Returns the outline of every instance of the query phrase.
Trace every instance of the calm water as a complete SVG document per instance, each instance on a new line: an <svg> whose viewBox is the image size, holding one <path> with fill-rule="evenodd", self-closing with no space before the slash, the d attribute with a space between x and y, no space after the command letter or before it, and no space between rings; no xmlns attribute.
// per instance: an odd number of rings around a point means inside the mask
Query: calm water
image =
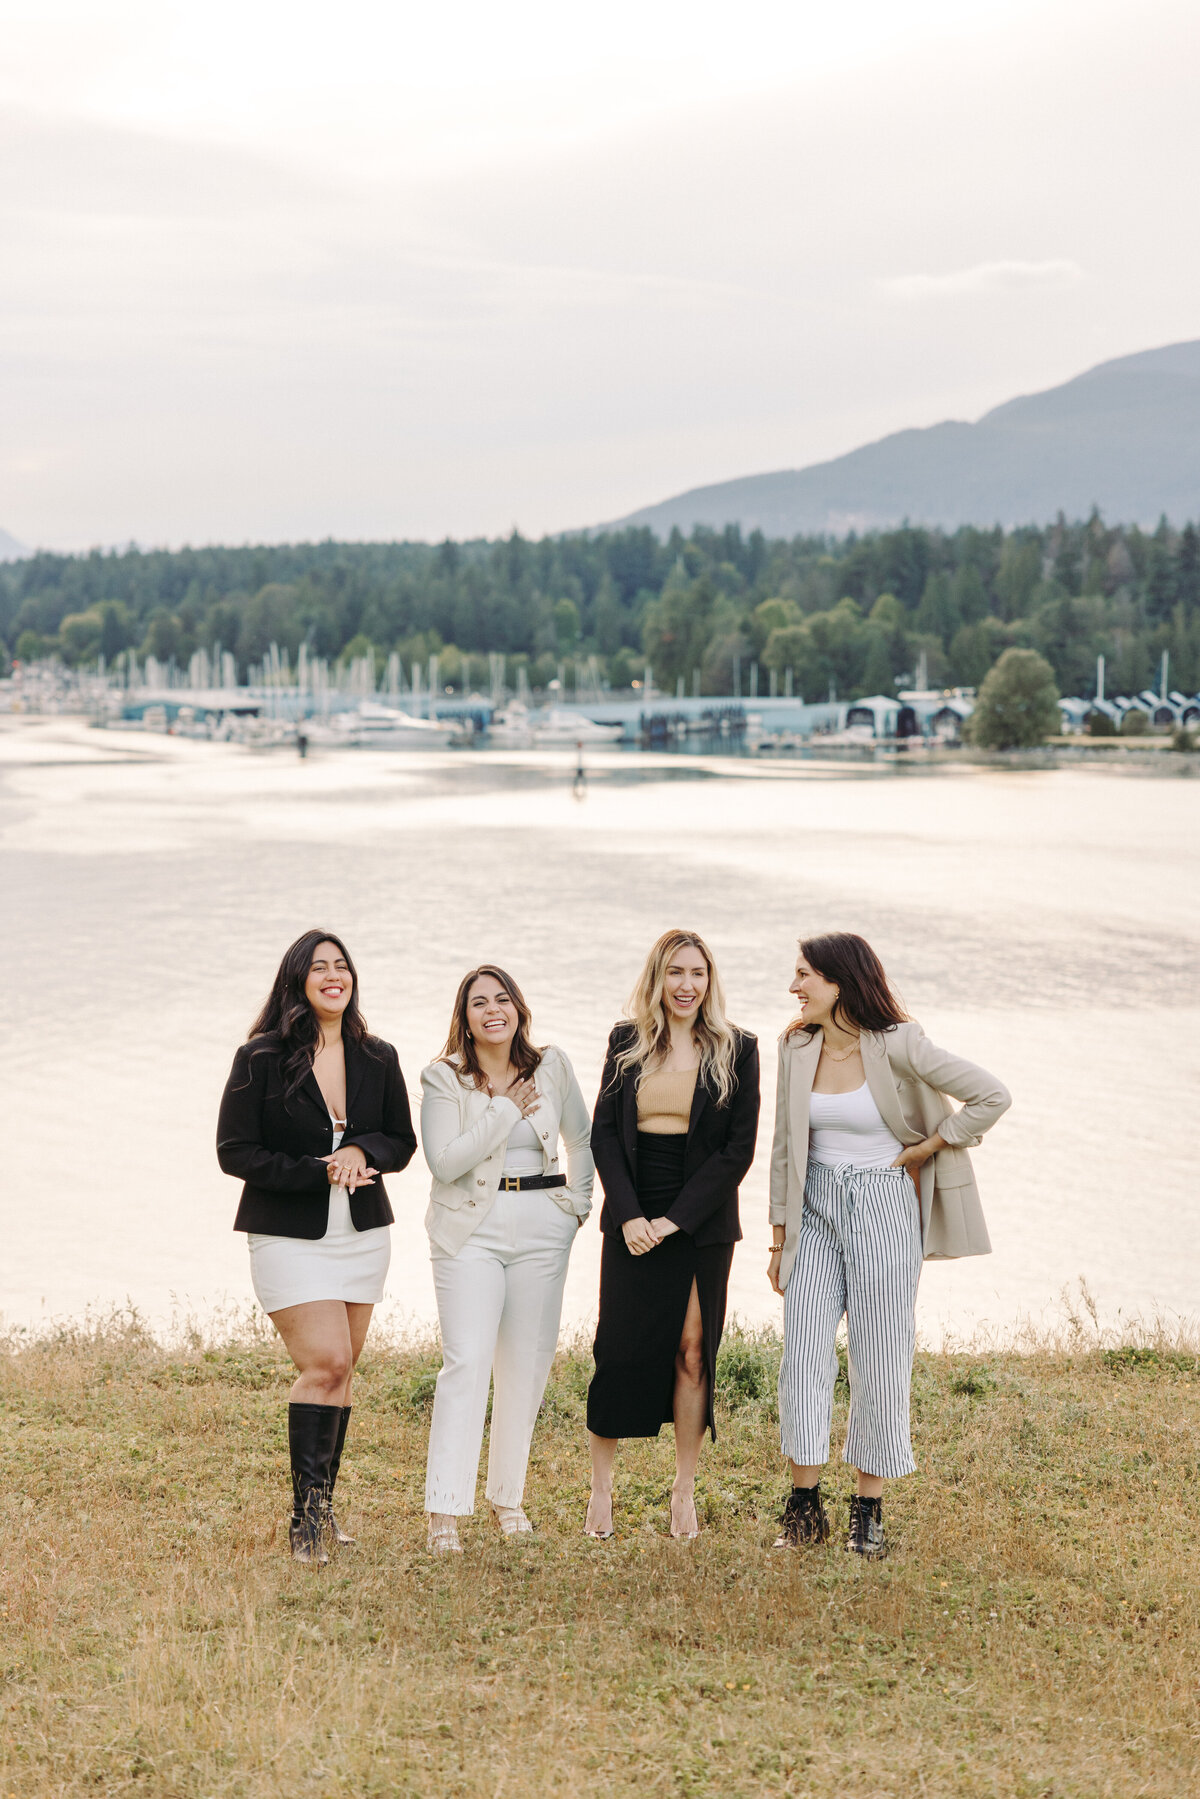
<svg viewBox="0 0 1200 1799"><path fill-rule="evenodd" d="M719 954L733 1017L764 1040L764 1117L772 1117L775 1037L789 1015L788 983L797 934L838 927L863 931L878 947L909 1006L930 1034L1002 1075L1016 1103L975 1157L996 1254L925 1269L919 1312L926 1335L1054 1315L1061 1288L1084 1277L1105 1313L1198 1310L1197 1134L1200 782L1083 771L918 775L670 761L593 755L587 800L571 799L572 756L343 753L299 762L210 745L94 733L68 723L0 724L0 861L11 997L0 1038L10 1148L3 1188L0 1314L22 1324L130 1300L157 1321L251 1299L244 1242L229 1230L237 1191L214 1163L214 1115L227 1068L286 942L314 921L344 933L358 962L371 1027L396 1043L414 1097L420 1068L440 1046L459 973L483 959L500 960L526 984L539 1037L565 1047L591 1099L605 1040L651 939L676 922L699 929ZM434 1317L423 1220L428 1180L421 1160L389 1183L397 1218L387 1314L395 1324ZM765 1282L767 1125L743 1196L746 1239L734 1262L732 1305L748 1321L779 1315ZM593 1218L574 1250L566 1315L579 1324L594 1314L599 1242Z"/></svg>

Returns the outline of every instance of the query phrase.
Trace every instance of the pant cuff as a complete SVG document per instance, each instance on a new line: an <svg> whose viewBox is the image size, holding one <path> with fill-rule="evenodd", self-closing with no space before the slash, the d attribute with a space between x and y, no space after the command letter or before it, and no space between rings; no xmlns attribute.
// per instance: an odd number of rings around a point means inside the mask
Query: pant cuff
<svg viewBox="0 0 1200 1799"><path fill-rule="evenodd" d="M427 1491L425 1497L425 1513L435 1513L459 1517L473 1515L475 1509L473 1499L467 1502L452 1496L432 1494Z"/></svg>
<svg viewBox="0 0 1200 1799"><path fill-rule="evenodd" d="M897 1458L876 1454L864 1446L852 1446L848 1440L843 1450L843 1461L870 1476L883 1479L897 1479L916 1472L917 1465L910 1451L906 1458Z"/></svg>

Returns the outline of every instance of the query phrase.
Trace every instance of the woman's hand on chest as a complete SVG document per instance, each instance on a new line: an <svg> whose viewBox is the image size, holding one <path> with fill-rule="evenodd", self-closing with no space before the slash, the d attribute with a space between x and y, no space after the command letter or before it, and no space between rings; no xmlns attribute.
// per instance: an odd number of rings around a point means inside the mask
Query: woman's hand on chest
<svg viewBox="0 0 1200 1799"><path fill-rule="evenodd" d="M528 1118L541 1105L541 1097L537 1091L534 1076L517 1077L505 1087L489 1083L488 1093L493 1097L505 1097L512 1101L517 1107L523 1119Z"/></svg>

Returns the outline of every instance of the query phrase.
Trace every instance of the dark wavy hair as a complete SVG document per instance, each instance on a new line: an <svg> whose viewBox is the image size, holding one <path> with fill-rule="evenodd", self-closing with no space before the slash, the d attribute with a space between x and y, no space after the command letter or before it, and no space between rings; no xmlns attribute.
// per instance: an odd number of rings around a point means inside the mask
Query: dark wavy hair
<svg viewBox="0 0 1200 1799"><path fill-rule="evenodd" d="M314 928L304 933L284 953L265 1003L250 1029L248 1040L253 1052L282 1047L285 1098L292 1097L310 1071L320 1038L320 1026L304 990L315 951L322 942L334 943L346 963L352 982L351 996L342 1017L342 1036L369 1050L371 1040L359 1004L359 981L355 965L343 941L332 931Z"/></svg>
<svg viewBox="0 0 1200 1799"><path fill-rule="evenodd" d="M457 992L447 1039L438 1059L456 1066L463 1083L469 1081L483 1091L489 1083L480 1065L475 1042L468 1025L468 1005L472 986L481 977L490 976L506 991L517 1012L518 1020L509 1053L510 1061L522 1079L531 1076L541 1063L543 1054L530 1040L532 1017L530 1009L519 987L505 971L496 965L481 965L464 975Z"/></svg>
<svg viewBox="0 0 1200 1799"><path fill-rule="evenodd" d="M799 950L812 968L839 989L833 1012L833 1022L861 1030L887 1031L908 1020L908 1015L893 991L879 957L865 939L853 933L835 932L799 940ZM788 1027L786 1036L802 1029L810 1034L819 1027L797 1017Z"/></svg>

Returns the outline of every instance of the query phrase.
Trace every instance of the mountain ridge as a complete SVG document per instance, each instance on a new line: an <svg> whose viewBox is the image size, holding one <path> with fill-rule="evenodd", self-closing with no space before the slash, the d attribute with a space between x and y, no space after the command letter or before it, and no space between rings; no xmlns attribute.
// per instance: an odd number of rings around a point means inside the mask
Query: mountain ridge
<svg viewBox="0 0 1200 1799"><path fill-rule="evenodd" d="M1105 361L1054 387L1006 400L973 422L953 420L899 430L833 459L796 469L771 471L698 487L630 513L607 528L647 524L658 533L734 523L772 537L847 533L911 523L945 528L1046 523L1058 516L1086 517L1095 505L1106 517L1151 526L1164 514L1176 524L1200 515L1200 340L1188 340Z"/></svg>

